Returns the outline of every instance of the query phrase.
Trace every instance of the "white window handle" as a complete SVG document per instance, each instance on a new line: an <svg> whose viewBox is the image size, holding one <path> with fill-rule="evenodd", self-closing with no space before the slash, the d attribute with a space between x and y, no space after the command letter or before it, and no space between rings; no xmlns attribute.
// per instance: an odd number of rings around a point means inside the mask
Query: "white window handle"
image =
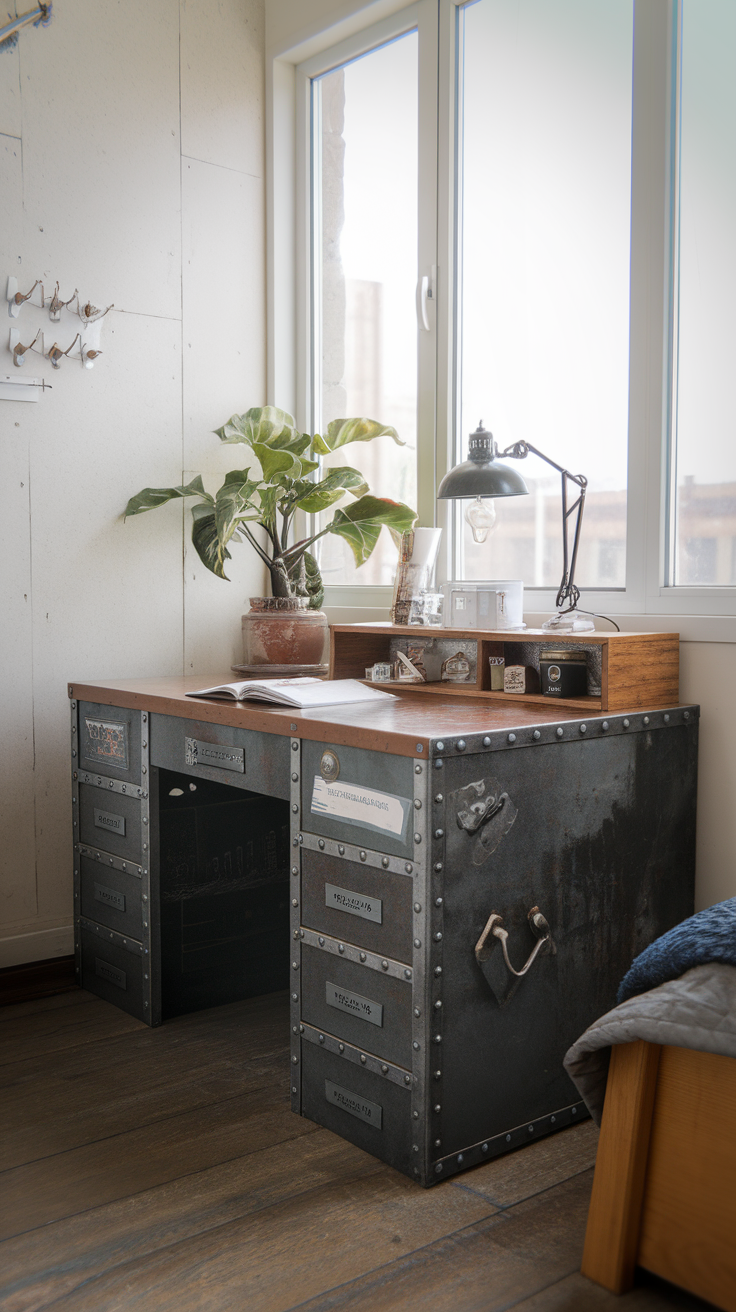
<svg viewBox="0 0 736 1312"><path fill-rule="evenodd" d="M420 329L429 332L431 328L428 312L428 299L435 299L436 271L436 266L432 266L431 276L422 275L417 283L416 298L417 319Z"/></svg>

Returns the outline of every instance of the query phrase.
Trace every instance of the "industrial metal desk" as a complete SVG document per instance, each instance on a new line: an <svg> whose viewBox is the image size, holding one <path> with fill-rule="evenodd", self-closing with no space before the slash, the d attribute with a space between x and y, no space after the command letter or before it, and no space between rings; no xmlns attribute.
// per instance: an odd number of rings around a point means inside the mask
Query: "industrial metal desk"
<svg viewBox="0 0 736 1312"><path fill-rule="evenodd" d="M81 984L155 1026L167 1015L287 987L291 998L292 1109L339 1133L426 1185L555 1129L586 1113L560 1063L568 1046L592 1020L615 1003L615 987L639 950L692 911L698 707L677 706L581 718L580 711L407 693L382 706L347 705L318 712L186 698L184 693L220 679L169 678L70 685L77 971ZM495 911L509 941L483 933ZM535 960L523 978L520 968L540 942Z"/></svg>

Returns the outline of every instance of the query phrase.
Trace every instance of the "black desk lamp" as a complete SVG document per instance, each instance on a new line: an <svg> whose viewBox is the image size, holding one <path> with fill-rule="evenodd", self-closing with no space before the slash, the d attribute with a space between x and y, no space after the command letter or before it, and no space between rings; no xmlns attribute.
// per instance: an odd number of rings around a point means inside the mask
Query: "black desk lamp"
<svg viewBox="0 0 736 1312"><path fill-rule="evenodd" d="M557 613L543 625L544 629L568 632L594 631L594 622L576 609L580 594L574 580L587 484L585 476L572 474L529 443L520 441L500 453L491 433L483 428L482 420L476 431L470 435L468 459L450 470L443 479L437 493L438 499L475 499L464 515L472 529L475 541L483 543L495 520L495 509L484 505L482 499L528 494L526 483L515 470L498 462L498 456L524 460L529 453L534 453L561 474L563 549L563 573L556 599ZM568 506L568 484L573 484L580 491L573 503ZM571 519L576 513L571 546L569 540Z"/></svg>

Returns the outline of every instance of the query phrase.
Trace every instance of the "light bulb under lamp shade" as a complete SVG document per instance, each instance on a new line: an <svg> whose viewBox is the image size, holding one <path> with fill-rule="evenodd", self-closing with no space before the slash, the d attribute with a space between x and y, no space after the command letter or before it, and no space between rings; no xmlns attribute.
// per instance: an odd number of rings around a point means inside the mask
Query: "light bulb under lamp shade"
<svg viewBox="0 0 736 1312"><path fill-rule="evenodd" d="M473 540L479 544L485 542L490 533L494 531L496 524L496 512L493 500L485 500L478 497L468 501L463 517L471 529Z"/></svg>

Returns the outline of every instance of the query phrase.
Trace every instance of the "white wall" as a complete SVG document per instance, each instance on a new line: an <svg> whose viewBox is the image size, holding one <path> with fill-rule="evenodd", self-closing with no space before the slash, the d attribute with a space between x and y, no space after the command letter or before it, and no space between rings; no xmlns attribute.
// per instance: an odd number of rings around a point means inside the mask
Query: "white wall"
<svg viewBox="0 0 736 1312"><path fill-rule="evenodd" d="M0 967L71 952L71 842L67 681L190 672L223 675L240 652L240 618L247 595L264 591L260 565L242 547L225 584L203 569L190 544L179 503L123 524L119 512L141 486L177 483L198 471L210 477L243 463L236 447L221 448L211 431L234 412L265 402L264 0L105 0L63 0L46 29L25 28L15 52L0 54L0 284L12 273L25 291L38 276L66 299L76 287L97 305L116 304L103 326L103 355L91 373L69 360L58 373L36 355L23 369L53 384L37 405L0 400L0 670L2 721L0 768ZM16 325L39 327L56 331L42 311L25 307ZM4 319L0 343L0 374L14 373ZM62 347L75 335L70 320L57 327Z"/></svg>

